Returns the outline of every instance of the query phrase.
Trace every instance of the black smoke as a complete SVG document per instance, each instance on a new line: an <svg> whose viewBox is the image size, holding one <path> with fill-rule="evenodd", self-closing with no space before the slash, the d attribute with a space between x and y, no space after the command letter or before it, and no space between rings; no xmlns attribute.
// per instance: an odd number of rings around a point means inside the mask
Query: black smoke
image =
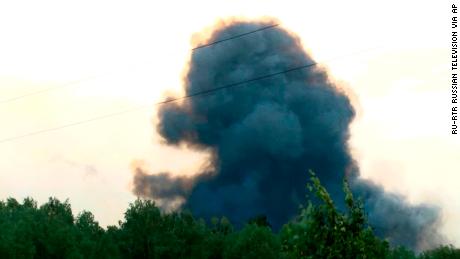
<svg viewBox="0 0 460 259"><path fill-rule="evenodd" d="M298 206L304 202L308 169L313 169L339 205L343 199L342 182L345 176L349 177L354 193L363 197L371 225L375 227L378 234L389 239L391 243L404 245L414 248L433 245L438 236L436 229L438 218L438 210L426 205L414 206L407 204L403 197L385 192L380 186L360 178L357 166L350 154L347 142L350 136L348 128L356 113L348 97L331 79L326 70L317 65L305 69L294 71L188 99L181 103L170 103L159 108L157 130L168 145L185 145L194 150L204 150L211 154L210 167L195 178L173 177L168 174L150 175L139 170L135 176L134 192L139 195L156 199L165 199L181 197L185 200L182 206L192 210L198 217L228 216L235 224L240 224L257 215L265 214L276 229L298 214ZM193 51L184 82L185 94L191 94L308 64L313 64L314 60L305 52L298 37L282 28L277 27ZM216 27L208 42L224 39L269 25L269 22L233 22Z"/></svg>

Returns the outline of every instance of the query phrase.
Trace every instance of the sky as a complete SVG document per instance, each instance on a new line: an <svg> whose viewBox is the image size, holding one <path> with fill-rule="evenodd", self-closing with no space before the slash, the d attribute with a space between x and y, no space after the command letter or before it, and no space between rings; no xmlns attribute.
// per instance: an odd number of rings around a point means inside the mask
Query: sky
<svg viewBox="0 0 460 259"><path fill-rule="evenodd" d="M442 208L442 231L453 245L460 245L460 175L460 137L449 135L450 15L450 1L387 1L378 4L368 1L236 1L74 1L14 1L0 3L0 165L0 199L33 197L41 203L51 196L70 200L75 213L85 210L91 210L102 225L116 224L131 201L136 198L132 193L132 164L143 163L151 171L169 171L179 174L190 174L196 172L208 154L166 147L155 131L156 109L154 103L163 100L166 91L181 94L181 80L193 47L197 46L203 39L199 32L209 31L217 21L231 17L243 19L277 18L283 27L300 36L305 49L323 66L346 91L358 113L351 127L350 150L360 166L362 175L383 185L385 189L405 195L411 203L430 202ZM140 106L148 108L92 122L7 141L3 140Z"/></svg>

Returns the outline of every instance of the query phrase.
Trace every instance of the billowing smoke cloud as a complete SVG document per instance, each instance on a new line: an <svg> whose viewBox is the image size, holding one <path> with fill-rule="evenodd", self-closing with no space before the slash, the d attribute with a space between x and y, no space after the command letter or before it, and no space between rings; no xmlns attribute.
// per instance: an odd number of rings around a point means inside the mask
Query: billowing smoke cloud
<svg viewBox="0 0 460 259"><path fill-rule="evenodd" d="M164 210L168 211L176 209L181 202L182 204L192 189L195 183L208 177L211 177L211 174L207 172L203 172L198 175L195 175L191 177L183 176L172 176L171 174L163 172L164 173L150 174L139 164L134 164L135 172L133 182L135 189L135 193L144 197L148 197L153 198L157 201L157 205Z"/></svg>
<svg viewBox="0 0 460 259"><path fill-rule="evenodd" d="M408 205L402 197L384 192L382 187L362 179L348 149L349 125L356 114L349 99L334 83L324 69L314 66L218 91L208 95L191 98L181 103L170 103L159 108L157 130L169 145L185 145L192 149L210 151L213 172L199 174L198 178L175 178L165 173L150 176L139 170L135 176L134 192L139 195L156 199L184 198L183 208L191 209L197 217L228 216L235 224L242 224L250 217L266 214L273 226L278 227L290 220L298 213L298 206L304 202L308 168L314 170L338 204L343 204L342 180L347 174L354 192L363 197L371 224L381 236L387 238L394 244L402 244L413 248L433 245L438 238L436 227L438 220L438 210L425 205L415 206ZM184 82L186 95L289 69L301 65L315 63L304 50L298 38L284 29L277 27L193 51ZM226 38L266 26L268 22L232 22L215 29L208 42Z"/></svg>
<svg viewBox="0 0 460 259"><path fill-rule="evenodd" d="M388 238L392 244L404 245L417 250L425 250L439 245L445 241L438 231L439 223L440 225L439 211L433 206L425 204L414 206L409 205L402 196L393 193L385 192L382 187L371 182L358 177L352 179L352 190L363 199L370 223L374 230L379 236Z"/></svg>

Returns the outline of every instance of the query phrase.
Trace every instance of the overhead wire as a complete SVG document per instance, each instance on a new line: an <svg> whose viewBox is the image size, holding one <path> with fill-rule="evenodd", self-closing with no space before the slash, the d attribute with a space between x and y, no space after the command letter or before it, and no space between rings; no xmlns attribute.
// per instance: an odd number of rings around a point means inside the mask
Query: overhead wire
<svg viewBox="0 0 460 259"><path fill-rule="evenodd" d="M301 65L277 72L263 75L237 82L201 91L198 91L194 93L187 94L183 96L175 98L169 98L165 100L153 104L154 106L166 104L211 93L222 90L247 84L252 82L261 80L273 77L291 72L300 70L315 66L319 64L318 62L313 62L313 63ZM128 113L135 112L152 106L150 105L140 105L123 110L111 113L103 114L102 115L74 122L58 126L30 132L24 134L2 139L0 139L0 144L13 141L24 138L49 132L71 127L96 121ZM342 54L342 56L334 58L334 60L340 58L347 56ZM369 51L373 49L367 49L359 52Z"/></svg>
<svg viewBox="0 0 460 259"><path fill-rule="evenodd" d="M42 94L56 90L65 88L71 86L77 85L82 82L89 81L101 76L91 76L69 82L64 84L51 87L40 90L34 91L20 95L7 98L0 101L0 105L16 101L24 98L36 95ZM243 37L252 34L279 26L281 24L272 24L247 32L216 41L198 46L191 49L193 51L204 48L208 47L228 41Z"/></svg>
<svg viewBox="0 0 460 259"><path fill-rule="evenodd" d="M313 63L301 65L277 72L263 75L237 82L188 94L177 98L170 98L156 103L153 105L161 105L199 96L234 87L269 78L279 75L299 70L318 65L318 61ZM0 144L28 137L58 130L92 122L116 116L141 110L150 107L150 105L140 105L116 112L108 113L86 119L65 124L58 126L29 132L24 134L2 139L0 139ZM236 39L248 35L279 26L279 24L270 24L272 25L265 26L255 30L240 34L227 38L215 41L207 44L201 45L191 49L193 51L221 43L227 41ZM44 93L50 91L86 80L91 79L95 77L89 77L91 78L78 80L61 86L46 89L10 98L0 102L0 104L13 101L33 95ZM347 55L343 55L341 57L337 57L333 59L340 58ZM363 51L371 50L370 48Z"/></svg>

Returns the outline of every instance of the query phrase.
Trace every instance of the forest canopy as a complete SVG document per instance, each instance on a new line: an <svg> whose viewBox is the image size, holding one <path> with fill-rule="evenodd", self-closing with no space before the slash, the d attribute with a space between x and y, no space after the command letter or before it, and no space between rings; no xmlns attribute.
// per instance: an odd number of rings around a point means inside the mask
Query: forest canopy
<svg viewBox="0 0 460 259"><path fill-rule="evenodd" d="M367 222L366 215L361 201L354 198L345 180L344 187L346 211L339 211L326 189L312 172L310 180L306 186L307 194L305 203L300 206L297 217L283 225L280 231L273 231L267 217L263 215L256 215L241 228L235 228L226 217L212 219L208 222L194 217L190 212L184 211L164 213L150 200L138 199L129 205L122 220L118 225L102 228L89 211L83 211L74 217L68 200L63 202L55 198L51 198L40 207L34 199L27 198L21 203L12 198L0 202L0 258L274 258L448 258L460 258L460 250L450 246L444 246L417 254L404 247L390 247L388 242L377 237Z"/></svg>

